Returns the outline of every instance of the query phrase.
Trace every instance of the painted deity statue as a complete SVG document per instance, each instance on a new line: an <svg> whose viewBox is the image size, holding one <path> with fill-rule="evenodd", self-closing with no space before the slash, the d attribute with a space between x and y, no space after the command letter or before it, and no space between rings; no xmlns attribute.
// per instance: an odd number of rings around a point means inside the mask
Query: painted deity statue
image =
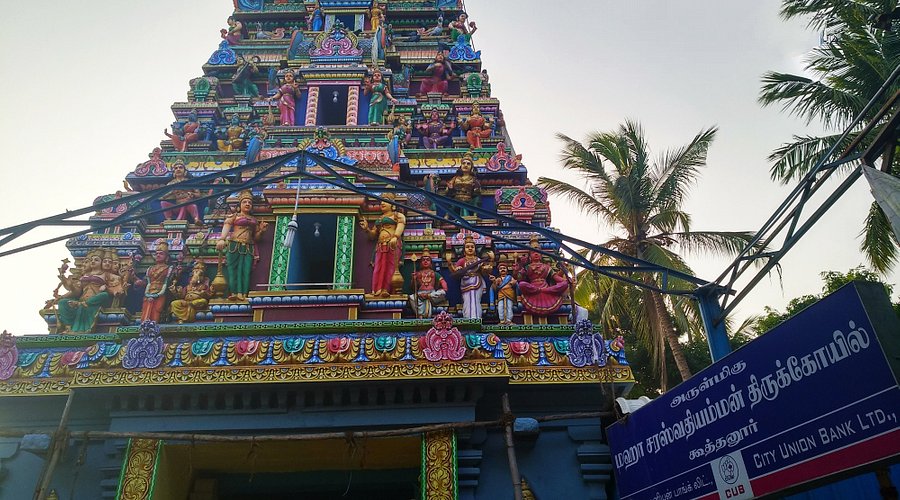
<svg viewBox="0 0 900 500"><path fill-rule="evenodd" d="M463 317L480 319L482 315L481 300L486 287L485 280L490 274L493 266L488 258L479 258L476 254L476 247L472 236L466 236L463 248L463 256L454 263L450 254L446 257L452 275L460 280L460 288L463 304Z"/></svg>
<svg viewBox="0 0 900 500"><path fill-rule="evenodd" d="M187 285L182 287L173 282L170 286L170 291L173 296L180 297L171 302L171 311L178 323L193 322L197 312L207 309L209 300L212 295L209 282L209 278L205 275L205 263L196 260L193 267L190 279Z"/></svg>
<svg viewBox="0 0 900 500"><path fill-rule="evenodd" d="M229 45L235 45L240 43L243 27L241 22L236 20L233 16L229 16L227 19L228 28L223 28L220 32L222 38L227 41Z"/></svg>
<svg viewBox="0 0 900 500"><path fill-rule="evenodd" d="M115 296L121 296L126 293L121 279L112 272L111 256L100 249L94 249L88 253L79 269L74 270L70 276L65 276L64 271L60 272L59 278L62 285L68 292L58 300L57 333L85 333L93 331L98 316L101 308L110 306ZM104 259L111 263L104 265Z"/></svg>
<svg viewBox="0 0 900 500"><path fill-rule="evenodd" d="M433 307L447 304L446 294L447 290L447 284L443 277L433 269L431 252L426 248L419 262L419 269L411 276L414 286L414 293L408 296L410 306L416 313L416 318L430 318L433 314Z"/></svg>
<svg viewBox="0 0 900 500"><path fill-rule="evenodd" d="M507 263L501 262L498 266L498 277L492 277L491 296L496 306L500 324L513 324L513 306L515 305L517 297L517 281L509 272L509 267Z"/></svg>
<svg viewBox="0 0 900 500"><path fill-rule="evenodd" d="M375 2L370 10L370 22L372 31L377 31L382 24L384 20L384 13L381 7Z"/></svg>
<svg viewBox="0 0 900 500"><path fill-rule="evenodd" d="M250 277L253 266L259 261L259 255L255 243L260 240L269 225L264 221L258 221L252 214L253 194L249 191L242 191L238 199L238 207L236 212L226 217L220 237L216 244L217 251L224 251L226 255L225 266L229 292L229 300L246 300L250 287Z"/></svg>
<svg viewBox="0 0 900 500"><path fill-rule="evenodd" d="M172 126L172 133L168 133L168 129L164 129L164 134L172 140L173 145L177 151L183 152L187 151L189 144L200 140L201 130L201 124L198 119L196 111L191 111L185 123L174 122Z"/></svg>
<svg viewBox="0 0 900 500"><path fill-rule="evenodd" d="M264 126L260 123L257 122L250 125L249 139L245 156L245 163L252 163L257 161L265 143L268 133Z"/></svg>
<svg viewBox="0 0 900 500"><path fill-rule="evenodd" d="M483 116L480 111L480 107L477 103L473 103L470 116L465 119L462 124L462 128L466 133L467 141L471 148L480 148L482 139L491 137L492 129L490 121Z"/></svg>
<svg viewBox="0 0 900 500"><path fill-rule="evenodd" d="M173 266L169 264L168 244L164 240L157 243L154 254L155 264L147 269L145 280L139 280L136 285L145 287L141 313L141 321L154 321L158 323L166 306L169 283L172 277Z"/></svg>
<svg viewBox="0 0 900 500"><path fill-rule="evenodd" d="M469 22L467 13L463 12L458 16L457 20L450 22L451 36L451 40L456 43L461 43L468 46L471 46L471 37L477 29L475 22ZM463 38L462 42L458 42L458 38Z"/></svg>
<svg viewBox="0 0 900 500"><path fill-rule="evenodd" d="M452 132L455 127L455 123L451 121L449 125L442 121L437 110L431 110L429 120L425 123L419 123L416 127L422 137L423 147L427 149L435 149L450 145Z"/></svg>
<svg viewBox="0 0 900 500"><path fill-rule="evenodd" d="M559 309L571 285L569 277L562 272L556 269L550 264L542 261L542 254L536 251L530 251L527 263L520 263L517 273L519 281L518 285L522 302L526 310L537 315L548 315ZM531 243L532 247L538 248L539 244L535 238Z"/></svg>
<svg viewBox="0 0 900 500"><path fill-rule="evenodd" d="M398 102L391 94L386 83L384 82L382 73L376 70L371 77L367 77L364 82L364 93L371 96L369 101L368 122L371 125L377 125L384 124L384 116L388 103L397 104Z"/></svg>
<svg viewBox="0 0 900 500"><path fill-rule="evenodd" d="M195 189L176 189L169 192L164 199L160 201L161 206L164 210L163 214L166 220L188 220L187 217L190 216L194 223L201 223L197 205L192 203L182 206L178 209L172 208L168 208L176 205L189 202L201 196L200 191ZM177 158L172 167L172 178L166 185L176 185L189 179L184 160L183 158Z"/></svg>
<svg viewBox="0 0 900 500"><path fill-rule="evenodd" d="M245 142L245 128L241 125L239 115L235 113L231 118L229 123L225 130L224 137L217 139L217 145L219 150L225 152L237 151L243 149Z"/></svg>
<svg viewBox="0 0 900 500"><path fill-rule="evenodd" d="M309 17L309 25L312 31L323 31L325 24L325 15L318 2L316 2L315 7Z"/></svg>
<svg viewBox="0 0 900 500"><path fill-rule="evenodd" d="M450 62L446 60L444 54L439 52L435 57L433 62L426 68L426 73L428 77L422 81L419 94L437 93L446 94L448 90L449 81L454 75L452 66Z"/></svg>
<svg viewBox="0 0 900 500"><path fill-rule="evenodd" d="M259 91L258 86L251 80L254 76L259 74L259 70L258 65L261 61L260 57L255 55L248 61L241 55L239 58L239 63L232 80L232 86L235 96L242 96L259 97Z"/></svg>
<svg viewBox="0 0 900 500"><path fill-rule="evenodd" d="M481 188L474 165L471 153L467 152L461 160L461 164L453 178L450 179L447 184L447 195L459 202L471 205L477 206L480 200ZM470 211L463 208L460 211L460 215L465 216L470 215Z"/></svg>
<svg viewBox="0 0 900 500"><path fill-rule="evenodd" d="M399 171L399 164L402 148L406 146L411 137L411 130L408 122L406 118L402 116L398 116L393 121L393 127L388 136L389 141L387 148L389 157L391 161L392 167L395 171Z"/></svg>
<svg viewBox="0 0 900 500"><path fill-rule="evenodd" d="M287 71L284 75L282 84L268 101L278 101L278 106L280 114L280 124L283 126L295 126L295 121L296 101L301 95L300 87L292 71Z"/></svg>
<svg viewBox="0 0 900 500"><path fill-rule="evenodd" d="M391 281L399 263L402 246L402 237L406 224L406 218L404 214L397 212L393 204L394 198L393 194L387 193L382 196L381 209L382 215L372 224L365 220L360 220L359 224L376 243L373 262L373 277L372 282L373 296L380 297L390 297L392 290Z"/></svg>

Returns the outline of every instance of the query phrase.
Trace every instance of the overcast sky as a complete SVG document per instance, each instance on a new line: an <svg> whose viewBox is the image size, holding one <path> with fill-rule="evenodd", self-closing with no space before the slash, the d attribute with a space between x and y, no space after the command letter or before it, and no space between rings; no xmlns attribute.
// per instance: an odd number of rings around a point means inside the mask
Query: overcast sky
<svg viewBox="0 0 900 500"><path fill-rule="evenodd" d="M473 40L489 72L494 96L499 98L515 149L523 155L533 181L543 175L575 181L559 169L557 131L579 139L594 131L611 131L627 118L640 121L655 152L682 145L705 127L718 124L720 132L709 154L709 164L688 203L695 230L757 230L790 190L769 181L767 154L794 135L818 131L774 108L761 109L756 100L763 71L801 72L803 55L819 40L802 22L786 23L778 17L778 0L568 0L549 12L539 0L467 0L468 12L479 28ZM5 21L0 34L0 110L0 167L4 208L0 213L0 228L88 205L96 196L122 189L122 179L156 147L173 118L169 108L174 101L185 101L189 79L202 74L201 66L221 41L218 31L233 8L231 0L163 0L145 1L97 0L30 2L0 0ZM764 280L738 309L737 317L762 312L765 305L781 308L792 297L821 291L820 271L844 271L863 262L857 236L872 197L862 179L783 260L783 286L776 279ZM37 312L57 284L56 269L68 253L62 242L0 259L0 327L17 335L43 333L47 329ZM561 200L552 202L554 225L565 233L601 243L611 236L605 228L583 219ZM729 261L696 256L688 259L699 277L713 281ZM35 233L24 242L64 233L54 230ZM897 283L896 272L887 281Z"/></svg>

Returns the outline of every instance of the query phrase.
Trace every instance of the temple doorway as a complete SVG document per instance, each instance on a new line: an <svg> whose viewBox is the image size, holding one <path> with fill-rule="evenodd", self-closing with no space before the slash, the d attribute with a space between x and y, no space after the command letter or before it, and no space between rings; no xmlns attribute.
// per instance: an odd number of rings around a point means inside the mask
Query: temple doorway
<svg viewBox="0 0 900 500"><path fill-rule="evenodd" d="M153 499L186 498L193 500L279 500L283 499L326 500L367 499L404 500L419 498L422 444L422 437L398 437L354 441L334 440L240 443L178 444L164 445Z"/></svg>

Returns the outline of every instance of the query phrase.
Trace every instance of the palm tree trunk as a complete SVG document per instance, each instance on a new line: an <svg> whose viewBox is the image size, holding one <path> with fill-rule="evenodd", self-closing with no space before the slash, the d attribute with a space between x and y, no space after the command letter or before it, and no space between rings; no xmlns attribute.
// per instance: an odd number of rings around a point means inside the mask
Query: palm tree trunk
<svg viewBox="0 0 900 500"><path fill-rule="evenodd" d="M656 310L656 318L659 324L660 331L662 332L668 342L681 378L684 382L692 376L687 360L677 336L674 325L660 293L650 290L649 294Z"/></svg>

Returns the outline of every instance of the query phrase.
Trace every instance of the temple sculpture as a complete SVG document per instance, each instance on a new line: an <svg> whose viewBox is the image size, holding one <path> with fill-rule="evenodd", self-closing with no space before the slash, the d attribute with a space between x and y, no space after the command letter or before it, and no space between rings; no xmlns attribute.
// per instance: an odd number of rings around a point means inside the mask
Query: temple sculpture
<svg viewBox="0 0 900 500"><path fill-rule="evenodd" d="M123 168L127 191L97 195L89 232L67 240L65 260L31 271L57 277L60 284L36 301L47 330L0 337L0 410L4 431L31 430L58 417L69 394L75 394L67 428L124 433L79 440L60 455L48 487L75 498L243 498L513 498L504 426L514 427L518 468L529 477L527 492L538 498L604 498L612 478L599 416L539 422L541 415L582 412L610 415L610 394L623 395L634 380L618 340L593 327L572 299L576 275L561 263L547 193L530 181L525 159L503 125L501 101L493 94L473 39L492 28L471 23L459 0L221 0L235 8L224 29L208 33L209 56L192 76L156 71L154 79L184 78L184 97L170 106L175 122L133 154L137 165ZM0 500L31 497L47 448L21 453L7 441L0 448ZM417 426L435 429L375 438L353 433ZM161 438L172 430L227 437L222 441ZM506 393L512 413L500 410ZM478 421L500 424L465 427Z"/></svg>

